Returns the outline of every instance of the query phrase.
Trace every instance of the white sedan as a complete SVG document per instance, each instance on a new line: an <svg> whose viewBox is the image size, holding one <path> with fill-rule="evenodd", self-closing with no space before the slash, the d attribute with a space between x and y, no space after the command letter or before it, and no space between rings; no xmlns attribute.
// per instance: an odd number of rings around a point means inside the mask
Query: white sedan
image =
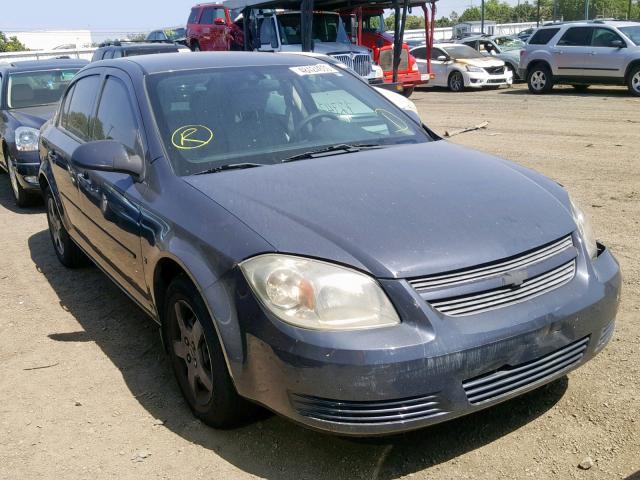
<svg viewBox="0 0 640 480"><path fill-rule="evenodd" d="M432 73L436 76L427 85L434 86L448 87L451 91L458 92L462 91L466 88L474 88L508 86L513 84L513 74L510 69L505 68L505 62L500 59L484 56L469 46L449 43L441 43L433 46L431 54ZM426 45L415 47L409 52L415 57L422 75L427 75Z"/></svg>

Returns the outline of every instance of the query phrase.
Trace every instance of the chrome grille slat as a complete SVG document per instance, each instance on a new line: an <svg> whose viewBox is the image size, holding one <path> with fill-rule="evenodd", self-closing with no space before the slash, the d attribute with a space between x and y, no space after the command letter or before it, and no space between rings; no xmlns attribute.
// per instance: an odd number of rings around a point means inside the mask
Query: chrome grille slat
<svg viewBox="0 0 640 480"><path fill-rule="evenodd" d="M332 57L338 60L343 63L356 72L359 76L368 76L371 72L371 59L369 55L365 54L357 54L353 55L347 54L333 54Z"/></svg>
<svg viewBox="0 0 640 480"><path fill-rule="evenodd" d="M515 367L504 367L499 370L463 382L463 388L471 404L479 404L503 397L518 389L539 383L570 368L578 363L583 357L589 342L589 337L585 337L551 353L532 361L521 364Z"/></svg>
<svg viewBox="0 0 640 480"><path fill-rule="evenodd" d="M410 280L409 283L418 291L430 288L447 286L460 283L487 278L500 274L513 269L526 267L545 260L555 255L566 248L573 246L573 242L570 235L542 248L508 260L481 267L473 268L454 273L446 274L439 274Z"/></svg>
<svg viewBox="0 0 640 480"><path fill-rule="evenodd" d="M459 316L480 313L521 302L543 294L560 287L570 281L575 275L576 264L573 260L549 272L524 281L519 288L513 289L506 287L450 299L438 300L431 303L432 307L444 314L454 316Z"/></svg>

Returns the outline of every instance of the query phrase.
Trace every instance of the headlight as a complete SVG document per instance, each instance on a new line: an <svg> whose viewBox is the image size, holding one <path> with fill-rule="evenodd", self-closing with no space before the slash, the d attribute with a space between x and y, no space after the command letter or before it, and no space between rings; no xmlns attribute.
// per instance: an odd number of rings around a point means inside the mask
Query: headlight
<svg viewBox="0 0 640 480"><path fill-rule="evenodd" d="M590 258L594 259L597 255L597 247L595 235L590 222L584 212L580 209L572 198L570 198L572 213L574 220L575 221Z"/></svg>
<svg viewBox="0 0 640 480"><path fill-rule="evenodd" d="M15 141L16 147L18 151L34 151L38 150L39 130L33 128L27 127L17 127L15 133Z"/></svg>
<svg viewBox="0 0 640 480"><path fill-rule="evenodd" d="M299 257L275 254L266 254L246 260L240 266L253 290L262 303L274 314L283 321L299 327L318 330L349 330L366 329L396 325L400 323L397 313L378 283L371 277L347 268L320 261Z"/></svg>
<svg viewBox="0 0 640 480"><path fill-rule="evenodd" d="M467 65L466 67L467 71L472 72L482 73L486 71L483 68L470 65Z"/></svg>
<svg viewBox="0 0 640 480"><path fill-rule="evenodd" d="M376 79L380 78L384 78L384 73L382 68L378 65L372 64L373 78L377 78Z"/></svg>

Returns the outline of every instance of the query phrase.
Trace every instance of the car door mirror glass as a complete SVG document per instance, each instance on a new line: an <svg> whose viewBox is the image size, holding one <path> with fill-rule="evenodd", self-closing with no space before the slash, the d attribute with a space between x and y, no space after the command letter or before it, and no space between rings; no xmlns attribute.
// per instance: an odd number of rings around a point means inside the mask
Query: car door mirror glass
<svg viewBox="0 0 640 480"><path fill-rule="evenodd" d="M447 61L447 57L443 55L441 55L437 57L436 60L441 62L445 62Z"/></svg>
<svg viewBox="0 0 640 480"><path fill-rule="evenodd" d="M143 159L138 155L130 155L121 143L113 140L100 140L82 144L75 149L71 158L73 164L77 167L90 170L127 173L138 179L142 176L143 170Z"/></svg>
<svg viewBox="0 0 640 480"><path fill-rule="evenodd" d="M223 18L215 18L214 23L214 25L225 25L225 22Z"/></svg>
<svg viewBox="0 0 640 480"><path fill-rule="evenodd" d="M614 48L623 48L626 46L622 40L618 39L614 40L613 39L610 43L610 46Z"/></svg>

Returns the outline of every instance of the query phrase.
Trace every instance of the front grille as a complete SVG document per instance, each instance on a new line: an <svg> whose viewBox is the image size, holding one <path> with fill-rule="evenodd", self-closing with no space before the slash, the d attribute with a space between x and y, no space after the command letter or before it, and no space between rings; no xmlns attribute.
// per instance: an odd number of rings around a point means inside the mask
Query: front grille
<svg viewBox="0 0 640 480"><path fill-rule="evenodd" d="M353 70L361 76L368 76L371 72L372 68L371 63L371 57L367 54L357 54L353 55L349 54L332 54L331 56L336 59L343 63Z"/></svg>
<svg viewBox="0 0 640 480"><path fill-rule="evenodd" d="M340 401L305 395L291 394L291 401L293 406L301 415L320 420L348 424L375 424L423 419L443 415L449 412L442 409L437 395L416 396L402 399L383 401Z"/></svg>
<svg viewBox="0 0 640 480"><path fill-rule="evenodd" d="M413 288L419 291L437 287L437 288L454 286L472 281L482 280L500 275L510 270L524 268L543 261L574 245L570 235L569 235L558 240L546 245L513 257L494 263L474 267L445 274L438 274L414 279L409 281Z"/></svg>
<svg viewBox="0 0 640 480"><path fill-rule="evenodd" d="M379 59L379 64L383 71L387 72L393 70L393 50L391 46L381 49ZM408 70L409 66L408 57L408 52L406 49L402 49L401 52L400 63L398 69L399 72L403 72Z"/></svg>
<svg viewBox="0 0 640 480"><path fill-rule="evenodd" d="M451 316L460 316L476 314L522 302L551 291L567 283L574 277L576 266L575 260L572 260L548 272L526 280L518 287L503 287L477 293L431 302L432 307L444 314Z"/></svg>
<svg viewBox="0 0 640 480"><path fill-rule="evenodd" d="M532 361L515 366L506 366L498 370L463 382L463 387L469 402L475 405L494 400L508 395L518 389L529 387L535 384L541 384L550 378L576 365L582 358L589 342L589 337L586 337L549 354Z"/></svg>
<svg viewBox="0 0 640 480"><path fill-rule="evenodd" d="M506 80L500 79L490 79L486 82L489 84L499 84L504 82Z"/></svg>
<svg viewBox="0 0 640 480"><path fill-rule="evenodd" d="M500 75L504 74L504 66L500 66L498 67L485 67L485 70L491 75Z"/></svg>

